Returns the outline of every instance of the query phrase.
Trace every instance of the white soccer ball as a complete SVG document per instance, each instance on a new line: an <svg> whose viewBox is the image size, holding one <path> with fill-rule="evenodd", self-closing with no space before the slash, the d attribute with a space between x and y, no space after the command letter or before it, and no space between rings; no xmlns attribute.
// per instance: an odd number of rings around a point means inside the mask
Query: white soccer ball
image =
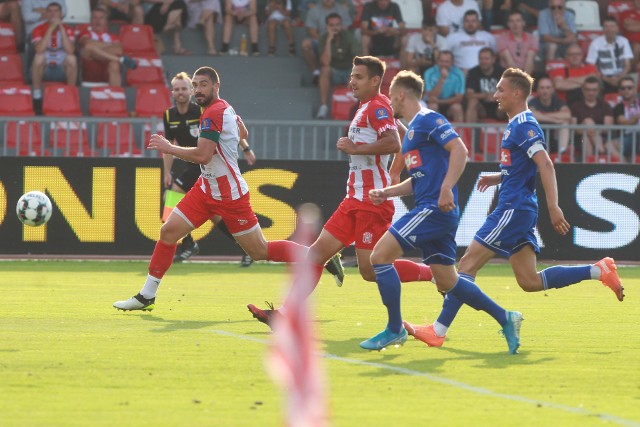
<svg viewBox="0 0 640 427"><path fill-rule="evenodd" d="M52 205L50 200L44 193L37 191L32 191L22 195L17 204L16 210L19 220L26 225L36 227L46 224L52 215Z"/></svg>

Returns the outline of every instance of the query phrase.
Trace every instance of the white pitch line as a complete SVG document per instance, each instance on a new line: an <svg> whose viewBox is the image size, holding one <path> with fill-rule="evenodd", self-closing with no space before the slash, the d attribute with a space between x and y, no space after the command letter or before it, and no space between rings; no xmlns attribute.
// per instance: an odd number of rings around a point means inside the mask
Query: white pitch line
<svg viewBox="0 0 640 427"><path fill-rule="evenodd" d="M474 386L428 373L377 362L370 362L357 359L343 357L329 353L317 353L322 357L331 360L339 361L351 364L391 371L411 376L425 378L431 381L482 395L539 406L546 407L572 413L595 417L618 424L630 427L640 427L640 422L624 419L613 415L601 413L595 413L583 408L569 406L552 402L547 402L516 395L500 393L484 388ZM216 334L259 343L264 344L268 344L269 340L221 330L211 330Z"/></svg>

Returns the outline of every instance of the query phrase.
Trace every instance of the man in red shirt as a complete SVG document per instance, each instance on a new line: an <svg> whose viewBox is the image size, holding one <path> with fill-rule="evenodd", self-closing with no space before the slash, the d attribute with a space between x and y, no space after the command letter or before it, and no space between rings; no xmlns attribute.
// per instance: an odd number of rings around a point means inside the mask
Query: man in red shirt
<svg viewBox="0 0 640 427"><path fill-rule="evenodd" d="M588 77L598 77L598 71L595 65L584 63L584 53L578 44L571 44L567 49L565 57L566 66L554 69L549 73L555 85L558 97L570 104L581 99L582 95L582 85Z"/></svg>
<svg viewBox="0 0 640 427"><path fill-rule="evenodd" d="M35 52L31 70L33 86L34 105L37 114L41 114L42 85L43 81L65 81L70 85L75 85L77 78L77 60L74 54L74 44L75 38L73 29L64 25L62 21L62 6L56 2L48 3L46 10L47 21L37 26L33 29L31 37Z"/></svg>
<svg viewBox="0 0 640 427"><path fill-rule="evenodd" d="M92 11L91 16L91 26L78 35L78 43L81 49L81 55L83 62L83 80L93 82L107 82L112 86L122 86L121 70L121 66L133 69L137 68L136 62L130 57L123 55L123 50L118 37L119 36L108 33L108 20L106 11L99 7Z"/></svg>

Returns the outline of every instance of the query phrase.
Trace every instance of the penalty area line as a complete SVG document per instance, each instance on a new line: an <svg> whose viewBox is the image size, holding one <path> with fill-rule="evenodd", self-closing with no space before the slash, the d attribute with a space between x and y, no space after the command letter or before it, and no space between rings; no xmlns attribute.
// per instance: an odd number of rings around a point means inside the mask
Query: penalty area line
<svg viewBox="0 0 640 427"><path fill-rule="evenodd" d="M400 367L383 363L366 361L357 359L344 357L329 353L325 353L319 352L318 355L329 360L333 360L354 365L364 366L384 370L390 371L410 376L424 378L430 381L478 394L501 399L523 403L536 406L560 410L565 412L594 417L621 425L631 427L640 427L640 422L624 419L613 415L601 413L595 413L583 408L538 400L516 395L495 392L486 388L475 386L458 381L435 375L415 370ZM210 330L215 334L258 343L263 344L268 344L270 340L221 330Z"/></svg>

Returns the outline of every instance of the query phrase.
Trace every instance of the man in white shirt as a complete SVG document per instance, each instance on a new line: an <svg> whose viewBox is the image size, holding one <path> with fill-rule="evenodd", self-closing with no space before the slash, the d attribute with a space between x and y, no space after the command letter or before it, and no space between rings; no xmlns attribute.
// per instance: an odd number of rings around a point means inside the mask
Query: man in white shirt
<svg viewBox="0 0 640 427"><path fill-rule="evenodd" d="M422 31L419 33L413 33L408 36L407 42L401 57L402 61L402 68L411 70L422 76L425 70L435 64L436 58L439 51L446 50L447 46L446 39L437 33L437 29L434 21L430 19L422 23Z"/></svg>
<svg viewBox="0 0 640 427"><path fill-rule="evenodd" d="M586 59L586 63L596 65L598 71L598 75L604 84L604 93L617 93L620 80L630 72L633 55L629 41L624 36L618 35L619 31L619 25L614 17L609 16L603 20L603 35L594 39L590 45Z"/></svg>
<svg viewBox="0 0 640 427"><path fill-rule="evenodd" d="M477 1L473 0L447 0L438 6L436 14L436 23L438 27L438 33L443 36L447 37L450 33L454 33L462 30L464 14L469 10L475 10L480 16L480 10Z"/></svg>
<svg viewBox="0 0 640 427"><path fill-rule="evenodd" d="M495 37L490 33L480 29L481 25L480 17L478 12L474 10L469 10L464 14L463 27L463 31L450 34L447 38L447 43L448 49L454 52L454 65L465 72L479 64L478 59L479 52L482 48L487 47L491 48L495 53L496 45Z"/></svg>

